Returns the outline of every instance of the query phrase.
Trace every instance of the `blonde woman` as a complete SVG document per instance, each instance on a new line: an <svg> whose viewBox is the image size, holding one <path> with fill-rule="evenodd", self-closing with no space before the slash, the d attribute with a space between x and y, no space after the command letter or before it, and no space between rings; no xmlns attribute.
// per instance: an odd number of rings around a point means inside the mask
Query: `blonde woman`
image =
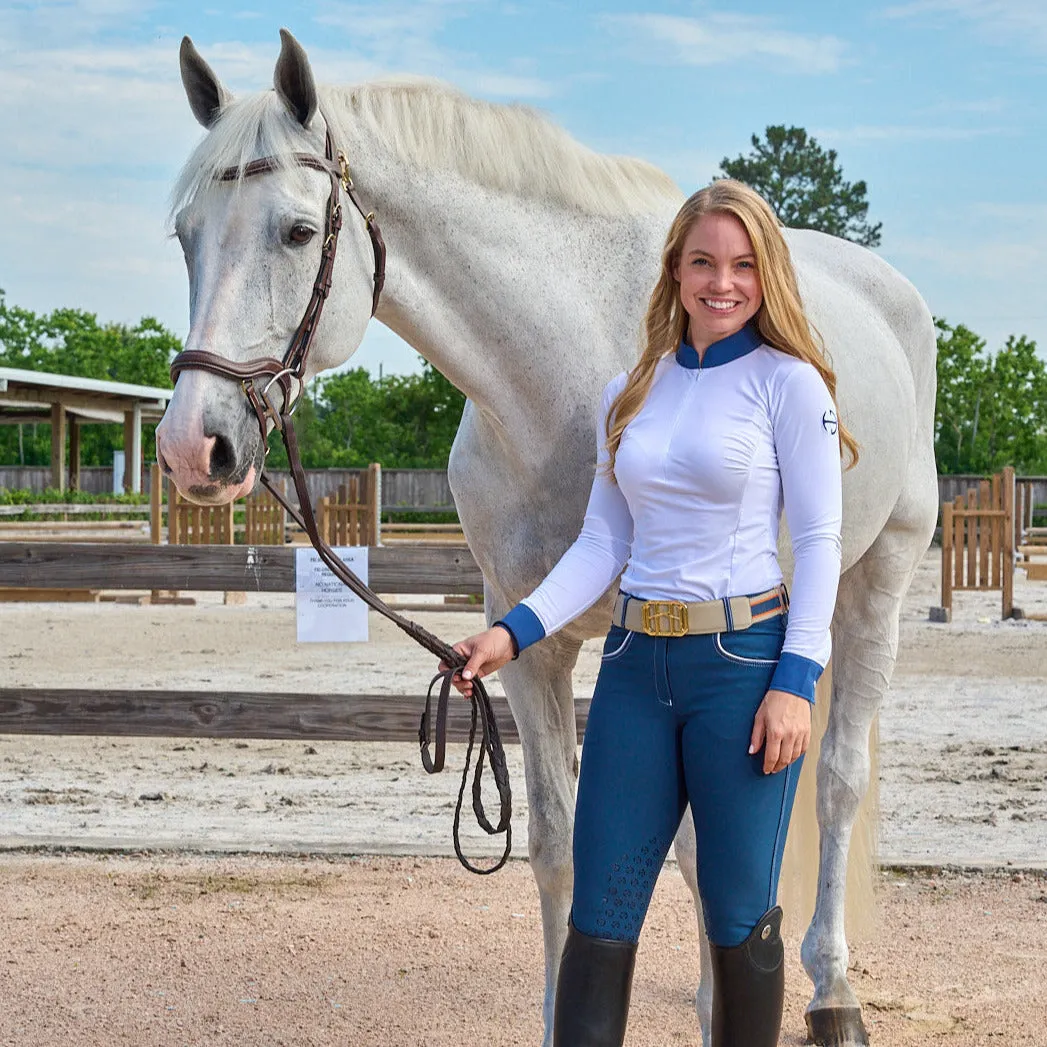
<svg viewBox="0 0 1047 1047"><path fill-rule="evenodd" d="M572 914L558 980L554 1022L554 1047L620 1047L624 1039L636 945L660 868L689 801L696 831L700 891L714 962L713 1047L775 1047L781 1022L785 975L776 887L797 780L809 739L815 684L830 655L830 625L840 572L841 451L857 457L857 445L837 417L834 376L804 315L787 246L773 211L760 196L741 183L723 179L688 198L671 226L646 318L645 346L635 369L612 380L604 391L597 424L598 465L582 533L539 587L492 628L455 646L468 660L458 688L468 694L473 678L486 676L587 609L622 575L583 743L576 809ZM777 557L778 520L785 508L796 562L791 595L786 593Z"/></svg>

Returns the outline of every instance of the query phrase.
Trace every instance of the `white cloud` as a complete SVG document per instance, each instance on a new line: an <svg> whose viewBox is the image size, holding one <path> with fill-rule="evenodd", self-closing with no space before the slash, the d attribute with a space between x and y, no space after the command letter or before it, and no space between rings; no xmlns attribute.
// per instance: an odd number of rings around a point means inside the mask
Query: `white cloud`
<svg viewBox="0 0 1047 1047"><path fill-rule="evenodd" d="M675 180L683 193L687 196L712 180L719 171L720 164L724 157L725 151L692 147L676 141L668 145L664 143L644 143L638 152L656 166L663 170ZM609 144L607 151L612 151Z"/></svg>
<svg viewBox="0 0 1047 1047"><path fill-rule="evenodd" d="M892 241L890 254L930 262L947 273L969 275L975 265L982 275L983 288L1011 282L1014 267L1041 264L1047 257L1047 251L1044 247L1028 241L975 241L955 242L929 238L902 238Z"/></svg>
<svg viewBox="0 0 1047 1047"><path fill-rule="evenodd" d="M487 68L482 56L446 48L439 43L438 37L450 23L473 12L480 0L414 0L410 2L387 2L380 7L329 1L320 5L314 21L325 28L343 32L350 46L365 52L386 71L436 77L451 82L468 91L496 98L527 99L546 99L557 93L557 84L533 75L511 70Z"/></svg>
<svg viewBox="0 0 1047 1047"><path fill-rule="evenodd" d="M972 204L970 208L972 213L996 220L1019 223L1028 228L1030 224L1040 225L1043 234L1042 242L1047 243L1047 203L1041 201L1033 202L985 202Z"/></svg>
<svg viewBox="0 0 1047 1047"><path fill-rule="evenodd" d="M528 99L533 100L551 98L557 93L557 86L541 78L498 73L478 73L458 72L454 74L455 82L468 92L494 98Z"/></svg>
<svg viewBox="0 0 1047 1047"><path fill-rule="evenodd" d="M177 72L177 51L154 47L139 49L111 49L86 53L64 50L23 51L11 56L0 68L0 94L7 102L0 110L0 138L9 144L1 163L64 169L71 178L85 166L164 165L175 152L184 153L195 134ZM63 70L60 78L54 75L55 68Z"/></svg>
<svg viewBox="0 0 1047 1047"><path fill-rule="evenodd" d="M845 142L856 143L879 142L943 141L962 141L989 136L1012 133L1006 128L1000 126L964 127L954 127L906 125L856 125L848 128L814 128L810 134L819 140L834 143Z"/></svg>
<svg viewBox="0 0 1047 1047"><path fill-rule="evenodd" d="M843 65L846 55L846 44L839 38L828 34L813 36L776 28L774 20L758 16L726 14L714 14L698 17L652 14L607 15L601 20L605 26L629 38L631 45L647 59L686 65L705 66L724 64L743 60L747 62L770 62L788 72L810 74L833 74Z"/></svg>
<svg viewBox="0 0 1047 1047"><path fill-rule="evenodd" d="M167 183L113 177L87 195L76 192L77 181L61 172L34 171L28 179L23 171L0 168L0 193L19 221L7 223L4 230L4 258L18 257L18 263L0 276L0 283L12 301L38 311L49 311L59 305L89 309L107 320L132 323L145 314L158 315L166 325L184 331L187 293L180 253L165 237Z"/></svg>
<svg viewBox="0 0 1047 1047"><path fill-rule="evenodd" d="M923 107L918 111L920 115L963 114L983 115L993 113L1001 113L1010 108L1011 103L1000 97L967 100L944 98L931 105Z"/></svg>
<svg viewBox="0 0 1047 1047"><path fill-rule="evenodd" d="M127 32L149 21L155 4L148 0L45 0L41 2L10 4L0 8L0 39L14 54L26 47L35 47L40 39L46 39L51 47L82 46L103 36L108 31Z"/></svg>
<svg viewBox="0 0 1047 1047"><path fill-rule="evenodd" d="M1042 0L914 0L910 2L891 6L883 12L886 17L894 19L908 19L939 15L960 18L976 23L980 35L999 43L1016 42L1037 51L1047 51L1047 4Z"/></svg>
<svg viewBox="0 0 1047 1047"><path fill-rule="evenodd" d="M889 237L881 253L913 282L923 295L932 311L952 323L964 323L985 339L992 352L1002 346L1010 335L1025 335L1038 342L1038 352L1047 359L1047 314L1041 306L1040 277L1047 260L1047 208L1021 208L1016 204L1013 215L1004 207L1005 222L993 226L992 212L1001 209L997 204L973 204L950 233ZM1019 223L1024 213L1025 219L1033 218L1040 231Z"/></svg>
<svg viewBox="0 0 1047 1047"><path fill-rule="evenodd" d="M166 238L168 195L179 167L203 133L190 113L178 73L178 32L143 33L139 22L149 7L138 0L87 0L83 2L0 7L0 137L0 197L5 203L5 220L0 229L0 284L11 302L42 313L60 306L83 308L108 321L134 323L143 315L153 315L181 336L188 330L187 283L179 249ZM490 69L466 56L450 56L428 40L416 19L414 56L430 64L419 70L453 80L466 89L492 96L547 98L553 88L519 64ZM385 50L392 56L397 24L371 22L371 44L357 33L358 46L342 46L335 31L322 34L323 46L306 45L315 74L320 82L351 83L402 71L413 59L401 53L387 64L378 58L377 33L388 31ZM198 34L195 43L233 93L269 87L280 44L274 27L271 39L256 44ZM387 372L416 371L416 354L389 332L370 331L354 363L375 370L382 361ZM414 4L411 10L439 10L441 5ZM428 22L435 34L439 19Z"/></svg>

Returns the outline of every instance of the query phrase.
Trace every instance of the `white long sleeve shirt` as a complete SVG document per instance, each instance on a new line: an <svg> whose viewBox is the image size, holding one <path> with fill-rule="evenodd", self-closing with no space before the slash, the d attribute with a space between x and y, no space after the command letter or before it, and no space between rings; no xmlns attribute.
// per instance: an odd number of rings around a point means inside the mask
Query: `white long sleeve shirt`
<svg viewBox="0 0 1047 1047"><path fill-rule="evenodd" d="M659 362L646 402L625 430L615 460L615 483L606 473L606 420L611 405L626 383L624 372L605 387L597 422L597 469L581 533L543 582L503 619L521 649L564 626L598 600L623 572L619 588L636 598L692 602L765 592L783 581L777 555L779 522L783 506L791 533L795 567L783 654L771 686L814 700L814 684L831 655L830 625L838 585L841 557L841 467L837 418L831 396L814 366L763 344L753 324L707 348L702 361L687 343Z"/></svg>

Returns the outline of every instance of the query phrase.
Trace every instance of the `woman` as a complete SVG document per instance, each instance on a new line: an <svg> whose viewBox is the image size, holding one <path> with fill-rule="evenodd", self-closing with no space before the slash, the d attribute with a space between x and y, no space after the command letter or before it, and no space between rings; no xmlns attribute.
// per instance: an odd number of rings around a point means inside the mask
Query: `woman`
<svg viewBox="0 0 1047 1047"><path fill-rule="evenodd" d="M574 835L574 889L570 926L559 973L554 1020L554 1047L620 1047L624 1039L636 943L660 868L689 801L696 830L699 886L714 965L713 1047L773 1047L778 1041L785 983L777 884L788 823L809 731L815 684L830 655L830 625L840 571L841 446L857 461L857 445L837 418L834 376L803 312L789 253L774 213L760 196L739 182L723 179L688 198L671 226L645 322L645 345L635 369L612 380L604 391L597 428L598 466L581 534L539 587L492 628L455 646L468 660L457 686L463 691L587 609L622 575L583 743ZM777 558L778 526L783 505L792 538L795 566L790 603Z"/></svg>

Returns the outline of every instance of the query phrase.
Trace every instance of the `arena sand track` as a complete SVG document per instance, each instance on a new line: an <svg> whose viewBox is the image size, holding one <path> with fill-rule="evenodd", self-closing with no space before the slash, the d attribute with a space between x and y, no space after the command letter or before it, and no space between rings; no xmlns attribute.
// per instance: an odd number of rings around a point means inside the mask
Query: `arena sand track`
<svg viewBox="0 0 1047 1047"><path fill-rule="evenodd" d="M313 859L10 855L0 859L0 920L6 945L0 967L0 1042L7 1047L167 1047L534 1047L540 1042L541 938L536 888L524 861L516 861L490 880L472 878L449 859L407 858ZM873 939L852 943L850 979L863 1003L873 1043L879 1047L1047 1045L1047 880L1026 875L971 876L939 874L881 878L878 926ZM659 883L640 947L629 1047L682 1047L700 1042L691 1002L697 969L696 938L687 889L674 869L667 869ZM797 962L798 940L787 940L788 988L783 1044L801 1044L808 984Z"/></svg>
<svg viewBox="0 0 1047 1047"><path fill-rule="evenodd" d="M456 780L423 776L410 746L321 743L0 737L0 812L7 855L0 856L0 925L7 947L0 965L0 1046L121 1044L260 1047L325 1045L536 1044L539 1038L541 948L536 889L522 860L488 880L471 877L445 856ZM890 862L984 864L991 873L920 872L880 877L878 921L868 938L852 940L851 975L877 1045L1047 1044L1047 883L1040 872L1047 850L1047 623L999 622L999 594L957 594L954 624L931 625L926 610L937 601L937 558L929 553L905 608L899 666L881 718L881 854ZM372 645L296 648L289 599L252 596L245 607L226 607L203 595L197 608L0 604L0 670L8 686L227 688L271 690L418 693L432 662L380 623L372 623ZM683 884L671 864L661 878L642 946L630 1045L698 1044L690 1002L697 971L694 919ZM783 1044L802 1043L802 1012L808 993L794 933L789 946L789 996ZM451 640L476 629L478 616L432 611L422 621ZM156 846L210 850L328 852L319 858L138 852ZM526 854L522 771L517 750L509 753L516 794L517 855ZM1047 586L1029 586L1019 572L1015 601L1029 612L1047 613ZM54 845L128 848L119 855L48 854L17 849ZM600 650L589 643L576 676L578 694L590 694Z"/></svg>

